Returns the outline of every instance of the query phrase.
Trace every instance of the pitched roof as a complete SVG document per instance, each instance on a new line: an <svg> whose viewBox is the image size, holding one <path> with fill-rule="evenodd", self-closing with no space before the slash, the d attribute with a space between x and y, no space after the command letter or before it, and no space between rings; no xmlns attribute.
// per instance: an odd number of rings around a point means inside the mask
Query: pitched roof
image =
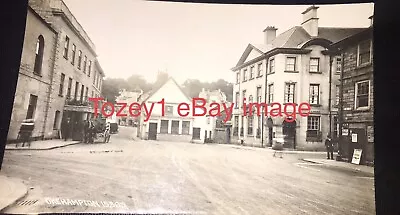
<svg viewBox="0 0 400 215"><path fill-rule="evenodd" d="M271 45L251 43L247 46L236 66L242 65L253 48L260 52L264 54L276 48L300 48L302 44L314 39L324 39L330 41L330 43L335 43L341 40L350 36L359 33L367 28L351 28L329 27L318 27L318 37L313 37L301 26L295 26L291 28L280 34L273 40Z"/></svg>
<svg viewBox="0 0 400 215"><path fill-rule="evenodd" d="M165 85L170 81L174 81L173 82L179 89L184 95L188 100L192 100L192 98L186 94L184 90L181 87L175 80L174 78L170 77L167 81L158 87L158 88L150 90L150 91L144 94L142 94L144 99L143 98L143 102L145 102L151 97Z"/></svg>
<svg viewBox="0 0 400 215"><path fill-rule="evenodd" d="M335 43L341 40L350 36L358 33L367 29L368 28L344 28L324 27L319 27L319 36L320 38L324 38L329 40L333 43Z"/></svg>

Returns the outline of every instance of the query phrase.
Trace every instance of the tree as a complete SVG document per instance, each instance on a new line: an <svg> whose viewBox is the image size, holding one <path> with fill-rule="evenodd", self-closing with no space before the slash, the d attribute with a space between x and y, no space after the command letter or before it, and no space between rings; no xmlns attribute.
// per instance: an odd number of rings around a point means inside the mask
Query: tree
<svg viewBox="0 0 400 215"><path fill-rule="evenodd" d="M152 89L157 89L167 82L170 76L169 75L167 72L158 72L156 80L152 85Z"/></svg>
<svg viewBox="0 0 400 215"><path fill-rule="evenodd" d="M233 84L226 81L222 79L220 79L215 82L210 82L212 83L206 82L202 82L196 79L188 79L183 83L183 88L187 94L193 98L194 97L198 97L199 93L201 92L203 88L211 90L217 90L219 89L226 94L227 98L227 102L228 101L232 102L233 92Z"/></svg>
<svg viewBox="0 0 400 215"><path fill-rule="evenodd" d="M126 90L131 91L133 91L137 89L138 88L146 92L147 90L148 92L151 88L151 86L143 77L143 76L136 74L134 74L129 77L128 77L126 81L127 85L127 86Z"/></svg>
<svg viewBox="0 0 400 215"><path fill-rule="evenodd" d="M103 96L107 101L115 103L115 101L117 97L119 94L120 90L125 89L126 89L128 85L124 79L123 79L108 78L103 81L102 90L102 94Z"/></svg>

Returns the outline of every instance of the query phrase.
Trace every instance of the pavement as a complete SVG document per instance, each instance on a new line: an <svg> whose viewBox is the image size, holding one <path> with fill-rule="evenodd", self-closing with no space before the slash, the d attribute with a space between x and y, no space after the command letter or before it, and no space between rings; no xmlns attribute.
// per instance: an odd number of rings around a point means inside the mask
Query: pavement
<svg viewBox="0 0 400 215"><path fill-rule="evenodd" d="M52 140L32 141L30 146L26 146L22 147L22 143L18 143L18 147L17 148L17 144L13 143L11 144L7 144L5 149L8 150L49 150L73 145L81 143L79 142L81 141L76 141L68 140L66 141L58 139L52 139Z"/></svg>
<svg viewBox="0 0 400 215"><path fill-rule="evenodd" d="M332 168L336 168L350 171L355 172L359 172L364 173L373 177L374 173L374 167L363 165L359 165L347 162L333 160L323 159L315 159L305 158L301 160L303 160L307 162L315 163L324 165L324 166Z"/></svg>
<svg viewBox="0 0 400 215"><path fill-rule="evenodd" d="M16 178L8 177L0 174L0 213L6 208L21 199L28 193L28 189L26 185L24 184L22 180Z"/></svg>

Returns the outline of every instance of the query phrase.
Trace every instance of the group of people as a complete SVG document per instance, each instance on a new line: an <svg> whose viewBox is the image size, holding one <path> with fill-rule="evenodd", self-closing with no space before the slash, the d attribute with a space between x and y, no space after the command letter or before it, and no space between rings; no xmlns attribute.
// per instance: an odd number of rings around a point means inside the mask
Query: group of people
<svg viewBox="0 0 400 215"><path fill-rule="evenodd" d="M63 122L62 129L62 138L66 141L69 139L72 133L72 128L74 128L73 130L78 132L82 132L81 139L82 142L87 143L93 143L96 138L96 132L97 134L99 129L95 122L91 119L73 123L71 122L70 118L68 118ZM106 123L104 132L108 135L110 132L110 123Z"/></svg>
<svg viewBox="0 0 400 215"><path fill-rule="evenodd" d="M83 142L86 143L94 143L94 139L96 132L96 130L94 122L91 120L84 120L83 125Z"/></svg>

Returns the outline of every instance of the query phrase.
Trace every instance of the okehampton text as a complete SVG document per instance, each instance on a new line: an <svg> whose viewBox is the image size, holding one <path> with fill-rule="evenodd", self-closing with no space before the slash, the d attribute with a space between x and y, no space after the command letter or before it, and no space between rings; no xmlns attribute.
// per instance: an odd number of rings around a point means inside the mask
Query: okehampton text
<svg viewBox="0 0 400 215"><path fill-rule="evenodd" d="M255 115L260 116L260 115L274 117L285 117L285 121L292 122L296 119L297 114L302 117L307 117L310 113L311 107L309 103L305 102L299 104L293 103L288 103L282 104L275 102L269 104L265 103L246 103L246 99L244 99L242 108L243 110L242 116L251 116ZM223 116L223 111L225 114L224 122L227 122L231 117L235 106L234 102L229 104L213 102L208 104L204 98L192 98L191 104L183 102L177 105L177 112L179 116L184 117L192 116L193 117L204 116L219 117ZM112 102L102 102L100 108L101 112L104 117L111 117L116 113L116 117L123 117L129 115L123 112L128 109L130 116L137 117L144 115L144 121L147 122L150 118L155 105L161 105L161 116L165 116L165 99L160 100L162 101L145 104L145 103L134 102L130 104L121 102L117 102L115 106ZM94 116L97 117L99 112L99 102L104 100L104 98L89 98L89 100L93 102L94 112ZM117 106L119 110L115 110Z"/></svg>

